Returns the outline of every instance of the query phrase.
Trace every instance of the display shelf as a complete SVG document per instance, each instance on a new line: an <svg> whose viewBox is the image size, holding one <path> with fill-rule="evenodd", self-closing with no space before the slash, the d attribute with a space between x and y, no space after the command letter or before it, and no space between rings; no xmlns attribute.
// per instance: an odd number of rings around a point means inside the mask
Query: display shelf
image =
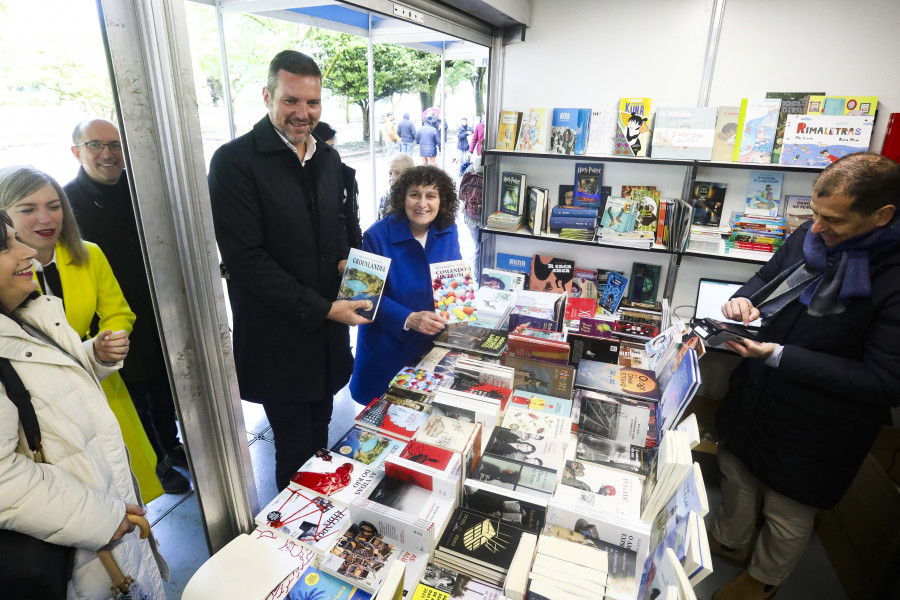
<svg viewBox="0 0 900 600"><path fill-rule="evenodd" d="M561 238L557 236L549 235L536 236L529 232L525 231L520 231L512 232L482 227L479 234L492 234L510 237L525 238L536 240L541 240L559 243L598 247L612 248L631 251L661 253L668 254L674 254L669 249L663 246L654 244L652 247L648 248L625 246L612 243Z"/></svg>
<svg viewBox="0 0 900 600"><path fill-rule="evenodd" d="M695 161L698 167L706 167L732 169L757 170L782 171L787 172L810 173L817 173L822 171L825 167L815 166L806 166L790 165L775 163L745 163L718 161Z"/></svg>
<svg viewBox="0 0 900 600"><path fill-rule="evenodd" d="M681 256L686 257L704 258L718 260L724 260L747 263L758 264L765 264L771 258L772 254L768 253L758 257L745 252L741 253L717 252L698 250L692 250L688 249L680 253Z"/></svg>

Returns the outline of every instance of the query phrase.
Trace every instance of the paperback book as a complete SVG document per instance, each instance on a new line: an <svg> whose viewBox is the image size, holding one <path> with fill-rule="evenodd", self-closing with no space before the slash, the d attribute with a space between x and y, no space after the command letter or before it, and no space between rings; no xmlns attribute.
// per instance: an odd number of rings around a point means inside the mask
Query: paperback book
<svg viewBox="0 0 900 600"><path fill-rule="evenodd" d="M546 503L535 497L524 494L519 494L506 488L499 488L487 483L469 478L464 483L462 506L504 520L535 534L539 534L544 525L546 510Z"/></svg>
<svg viewBox="0 0 900 600"><path fill-rule="evenodd" d="M577 460L609 467L618 470L631 472L641 476L646 476L649 472L649 451L642 445L635 445L618 442L585 433L579 433L575 449L575 456Z"/></svg>
<svg viewBox="0 0 900 600"><path fill-rule="evenodd" d="M531 270L531 256L524 256L501 253L497 253L496 264L497 269L519 272L528 275Z"/></svg>
<svg viewBox="0 0 900 600"><path fill-rule="evenodd" d="M448 600L452 599L473 600L503 600L503 590L496 586L444 566L429 562L426 566L422 577L411 596L411 600Z"/></svg>
<svg viewBox="0 0 900 600"><path fill-rule="evenodd" d="M334 546L329 554L325 555L320 565L321 570L329 573L370 593L377 593L393 561L397 560L398 551L393 545L386 542L373 524L364 522L353 523L343 534Z"/></svg>
<svg viewBox="0 0 900 600"><path fill-rule="evenodd" d="M517 135L522 119L523 112L519 111L502 111L500 115L497 142L497 149L510 151L515 149Z"/></svg>
<svg viewBox="0 0 900 600"><path fill-rule="evenodd" d="M542 153L546 151L547 147L547 116L545 108L532 108L523 114L522 122L520 128L516 148L517 151Z"/></svg>
<svg viewBox="0 0 900 600"><path fill-rule="evenodd" d="M745 214L768 217L777 217L780 212L781 191L784 173L773 171L751 171L746 197Z"/></svg>
<svg viewBox="0 0 900 600"><path fill-rule="evenodd" d="M525 281L526 277L524 273L498 269L484 268L481 272L480 288L492 288L507 291L519 291L524 289Z"/></svg>
<svg viewBox="0 0 900 600"><path fill-rule="evenodd" d="M571 289L571 285L574 275L574 261L566 259L540 255L534 255L532 262L532 267L529 279L529 290L553 293L566 293Z"/></svg>
<svg viewBox="0 0 900 600"><path fill-rule="evenodd" d="M544 436L550 439L567 439L571 428L571 422L570 418L537 411L531 411L515 406L509 406L505 412L501 426L517 433L524 433L532 435Z"/></svg>
<svg viewBox="0 0 900 600"><path fill-rule="evenodd" d="M521 392L532 392L566 398L571 397L575 376L575 369L570 365L561 365L548 363L531 359L524 359L508 355L505 360L506 365L516 369L514 389Z"/></svg>
<svg viewBox="0 0 900 600"><path fill-rule="evenodd" d="M619 106L614 151L616 155L629 156L647 156L650 142L651 98L620 98Z"/></svg>
<svg viewBox="0 0 900 600"><path fill-rule="evenodd" d="M579 365L575 384L580 387L608 394L627 396L653 401L660 401L661 393L654 371L586 360L582 360Z"/></svg>
<svg viewBox="0 0 900 600"><path fill-rule="evenodd" d="M610 272L607 282L603 289L598 302L603 309L610 313L615 313L627 290L629 279L620 273L614 272Z"/></svg>
<svg viewBox="0 0 900 600"><path fill-rule="evenodd" d="M784 199L785 235L789 234L806 221L812 218L813 214L810 206L811 196L795 195L786 195Z"/></svg>
<svg viewBox="0 0 900 600"><path fill-rule="evenodd" d="M255 520L258 525L271 528L280 534L302 543L321 555L330 551L343 532L351 523L347 508L317 494L289 487L284 489L267 505L256 516Z"/></svg>
<svg viewBox="0 0 900 600"><path fill-rule="evenodd" d="M806 113L810 95L824 95L826 92L769 92L765 94L767 99L777 99L781 100L780 112L776 127L775 141L772 153L772 163L779 163L782 150L786 123L788 115L802 115Z"/></svg>
<svg viewBox="0 0 900 600"><path fill-rule="evenodd" d="M499 487L517 491L546 500L551 497L556 485L557 471L539 466L515 462L492 455L484 455L470 478Z"/></svg>
<svg viewBox="0 0 900 600"><path fill-rule="evenodd" d="M693 208L693 216L692 223L696 225L712 227L720 226L727 185L728 184L702 181L694 181L692 188L691 204Z"/></svg>
<svg viewBox="0 0 900 600"><path fill-rule="evenodd" d="M565 442L549 436L533 434L500 426L495 427L488 440L484 450L485 454L517 462L541 466L558 471L564 467Z"/></svg>
<svg viewBox="0 0 900 600"><path fill-rule="evenodd" d="M575 163L574 193L573 205L592 208L599 208L601 197L601 193L603 170L603 165L600 163Z"/></svg>
<svg viewBox="0 0 900 600"><path fill-rule="evenodd" d="M733 162L754 163L772 163L772 150L774 146L777 124L780 112L781 99L748 99L742 99L738 128L739 135L735 145L733 157Z"/></svg>
<svg viewBox="0 0 900 600"><path fill-rule="evenodd" d="M680 107L674 108L664 107L657 109L655 122L653 127L652 156L658 158L696 160L711 160L715 136L717 107Z"/></svg>
<svg viewBox="0 0 900 600"><path fill-rule="evenodd" d="M605 110L593 109L591 113L589 131L586 154L591 155L610 155L614 154L614 141L616 130L617 113L612 110Z"/></svg>
<svg viewBox="0 0 900 600"><path fill-rule="evenodd" d="M632 267L630 300L633 302L655 303L657 298L661 275L661 266L653 264L639 262L635 262Z"/></svg>
<svg viewBox="0 0 900 600"><path fill-rule="evenodd" d="M300 600L314 598L318 600L371 600L372 594L356 587L332 575L313 566L308 566L291 589L287 596L289 600Z"/></svg>
<svg viewBox="0 0 900 600"><path fill-rule="evenodd" d="M438 315L446 319L448 323L472 321L478 320L474 304L475 292L477 285L472 270L471 264L461 260L456 260L429 264L431 274L435 311Z"/></svg>
<svg viewBox="0 0 900 600"><path fill-rule="evenodd" d="M399 454L405 444L398 440L392 438L355 425L338 441L332 446L332 452L355 460L378 470L383 470L384 462L388 456Z"/></svg>
<svg viewBox="0 0 900 600"><path fill-rule="evenodd" d="M394 403L383 397L374 399L360 413L356 419L356 423L364 428L405 441L409 441L428 418L428 413Z"/></svg>
<svg viewBox="0 0 900 600"><path fill-rule="evenodd" d="M577 389L575 398L580 401L580 411L578 427L579 435L584 434L591 435L627 445L651 448L655 445L657 437L656 424L657 405L654 401L616 395L581 389Z"/></svg>
<svg viewBox="0 0 900 600"><path fill-rule="evenodd" d="M384 257L355 248L351 248L339 290L338 300L365 301L369 303L367 307L355 309L358 314L369 319L374 319L378 308L390 265L391 259Z"/></svg>
<svg viewBox="0 0 900 600"><path fill-rule="evenodd" d="M641 478L635 474L579 460L566 461L566 466L561 474L560 487L554 497L575 506L583 503L595 510L627 518L640 519L640 502L642 486Z"/></svg>
<svg viewBox="0 0 900 600"><path fill-rule="evenodd" d="M549 152L554 153L583 155L585 151L591 113L590 109L568 108L554 108L552 114L552 119L550 135L550 145Z"/></svg>
<svg viewBox="0 0 900 600"><path fill-rule="evenodd" d="M464 323L455 323L447 326L434 340L435 345L441 346L488 356L500 356L506 347L508 334L504 330L486 328Z"/></svg>
<svg viewBox="0 0 900 600"><path fill-rule="evenodd" d="M439 541L435 554L436 558L443 555L448 555L452 563L460 562L465 565L479 567L478 574L483 574L485 570L496 575L486 578L491 583L502 584L524 530L499 519L485 515L464 507L457 507L444 534Z"/></svg>
<svg viewBox="0 0 900 600"><path fill-rule="evenodd" d="M608 230L618 233L624 233L634 231L637 220L637 205L630 198L626 198L614 196L609 196L606 200L605 207L602 213L600 225L602 230Z"/></svg>
<svg viewBox="0 0 900 600"><path fill-rule="evenodd" d="M519 390L514 390L510 398L509 403L512 407L530 411L545 412L554 415L565 417L570 417L572 408L572 399L556 397L533 392L526 392Z"/></svg>
<svg viewBox="0 0 900 600"><path fill-rule="evenodd" d="M713 149L711 157L712 161L732 162L735 143L738 131L738 123L740 115L740 107L730 106L719 106L717 111L715 137L713 143Z"/></svg>
<svg viewBox="0 0 900 600"><path fill-rule="evenodd" d="M524 212L525 208L526 188L526 175L512 172L503 172L501 176L501 193L500 212L515 216L521 216Z"/></svg>
<svg viewBox="0 0 900 600"><path fill-rule="evenodd" d="M332 455L328 450L320 449L292 476L289 485L290 489L297 489L319 494L344 505L348 505L357 498L365 498L383 477L383 473L349 458Z"/></svg>

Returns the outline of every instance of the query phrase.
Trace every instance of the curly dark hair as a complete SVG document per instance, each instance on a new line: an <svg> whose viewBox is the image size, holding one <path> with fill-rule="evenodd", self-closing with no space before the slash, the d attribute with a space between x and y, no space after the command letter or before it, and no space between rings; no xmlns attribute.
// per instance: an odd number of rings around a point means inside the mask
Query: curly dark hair
<svg viewBox="0 0 900 600"><path fill-rule="evenodd" d="M413 166L403 172L391 188L390 195L387 202L386 209L390 215L405 215L406 193L410 186L417 185L433 185L437 188L440 199L438 214L433 223L439 230L451 226L455 221L458 204L458 199L453 181L444 171L434 166Z"/></svg>

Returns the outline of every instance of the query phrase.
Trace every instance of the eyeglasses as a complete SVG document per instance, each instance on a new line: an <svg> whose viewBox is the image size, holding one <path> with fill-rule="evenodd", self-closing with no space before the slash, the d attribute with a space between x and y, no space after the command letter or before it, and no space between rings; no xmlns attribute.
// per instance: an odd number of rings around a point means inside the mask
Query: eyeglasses
<svg viewBox="0 0 900 600"><path fill-rule="evenodd" d="M117 141L106 143L104 143L94 140L82 143L77 145L84 146L93 154L99 154L103 152L104 147L108 147L111 152L116 153L122 152L122 144Z"/></svg>

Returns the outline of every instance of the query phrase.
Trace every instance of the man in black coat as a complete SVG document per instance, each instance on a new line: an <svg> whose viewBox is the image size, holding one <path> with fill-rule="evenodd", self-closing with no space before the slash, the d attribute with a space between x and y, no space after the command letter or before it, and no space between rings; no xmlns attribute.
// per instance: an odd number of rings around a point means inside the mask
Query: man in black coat
<svg viewBox="0 0 900 600"><path fill-rule="evenodd" d="M780 250L722 308L724 316L747 324L762 315L763 325L756 339L726 344L745 359L734 373L717 419L720 436L719 461L722 477L722 510L711 532L710 551L732 563L745 564L750 556L748 568L716 592L714 600L769 599L803 555L817 510L834 507L849 487L882 425L890 423L890 408L900 400L900 222L895 205L900 187L900 164L876 154L858 153L842 158L825 169L814 183L812 201L813 219L793 232ZM765 519L752 553L749 548L760 508Z"/></svg>
<svg viewBox="0 0 900 600"><path fill-rule="evenodd" d="M157 458L156 473L166 493L183 493L190 488L189 481L172 466L188 468L185 450L178 438L175 409L145 268L118 130L114 124L104 119L92 119L81 123L74 129L72 152L82 165L76 177L64 187L83 237L99 246L107 258L127 302L137 318L131 335L129 356L120 372Z"/></svg>
<svg viewBox="0 0 900 600"><path fill-rule="evenodd" d="M300 52L285 50L272 59L263 97L268 113L250 132L218 148L211 161L209 176L211 203L218 245L228 276L228 289L233 315L234 355L241 395L246 400L262 403L273 431L276 449L276 486L285 488L293 474L318 449L327 446L333 396L348 382L353 366L348 326L370 322L354 312L367 302L335 301L349 249L342 205L341 161L338 152L311 134L321 117L321 73L313 60Z"/></svg>

